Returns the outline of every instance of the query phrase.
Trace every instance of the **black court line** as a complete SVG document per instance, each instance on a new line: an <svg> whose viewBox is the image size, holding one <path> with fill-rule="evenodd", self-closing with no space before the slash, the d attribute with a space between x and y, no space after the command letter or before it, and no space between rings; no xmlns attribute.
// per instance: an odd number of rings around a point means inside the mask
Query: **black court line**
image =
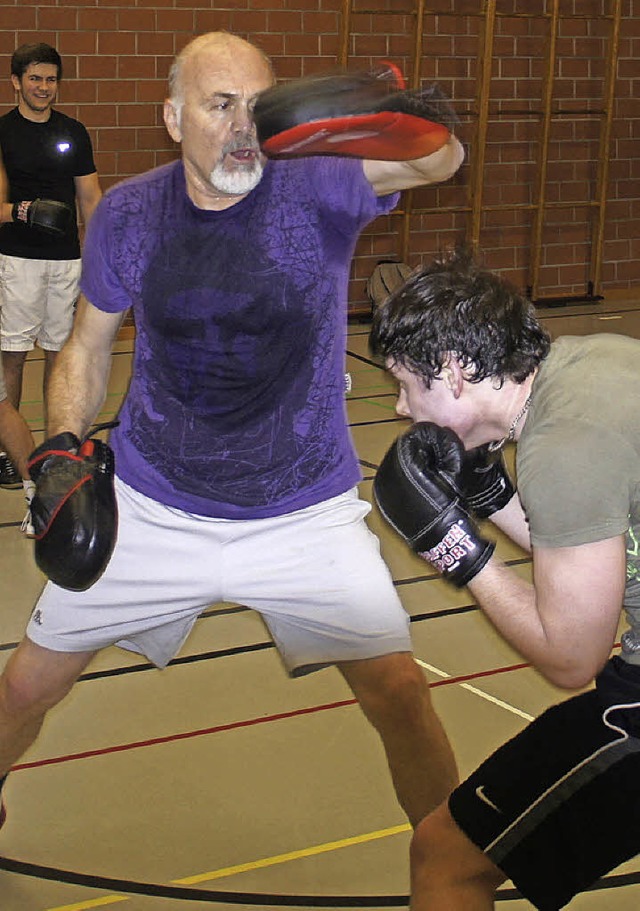
<svg viewBox="0 0 640 911"><path fill-rule="evenodd" d="M369 401L373 399L386 398L397 398L397 392L371 392L367 394L357 395L349 394L347 400L348 402L363 401Z"/></svg>
<svg viewBox="0 0 640 911"><path fill-rule="evenodd" d="M203 652L174 658L168 663L167 667L196 663L202 661L228 657L276 648L272 640L262 642ZM78 678L78 682L124 675L157 669L151 662L145 662L139 664L108 669L83 674ZM476 612L480 609L476 605L472 604L454 608L448 608L437 611L410 616L410 623L421 622L466 613ZM18 642L0 644L0 652L13 650L18 646ZM251 608L238 606L233 612L249 612ZM210 612L206 616L215 616L218 612ZM204 613L199 619L206 618Z"/></svg>
<svg viewBox="0 0 640 911"><path fill-rule="evenodd" d="M228 648L197 653L175 658L168 663L167 667L171 667L230 657L255 652L275 649L275 643L271 640L261 642L236 646ZM78 678L78 682L120 676L158 669L152 663L147 662L131 666L120 667L83 674ZM475 604L454 608L449 608L410 617L410 623L432 620L464 613L478 612L479 608ZM247 612L251 608L244 608Z"/></svg>
<svg viewBox="0 0 640 911"><path fill-rule="evenodd" d="M347 347L346 355L353 358L374 368L385 373L386 369L383 364L378 363L371 358L351 351Z"/></svg>
<svg viewBox="0 0 640 911"><path fill-rule="evenodd" d="M204 661L224 658L266 650L275 649L275 643L271 640L248 644L182 656L173 659L168 663L167 667L191 664ZM78 678L78 682L125 675L145 671L157 669L152 663L147 662L130 666L114 668L100 671L84 673ZM461 607L445 609L410 617L410 623L419 622L465 613L476 612L480 609L475 604ZM251 608L242 608L248 612Z"/></svg>
<svg viewBox="0 0 640 911"><path fill-rule="evenodd" d="M262 648L275 647L272 642L244 646L240 646L215 652L203 653L199 655L176 658L169 662L168 667L178 663L191 663L197 660L204 660L208 658L223 657L248 651L256 651ZM474 602L466 605L411 615L409 616L410 623L420 622L463 613L476 612L480 610ZM236 605L225 608L212 608L203 612L199 615L198 620L238 613L250 612L252 608L242 605ZM431 574L420 575L393 581L396 587L438 580L441 576L435 571ZM155 668L153 664L136 665L131 668L119 668L117 673L135 672ZM513 566L530 563L530 558L524 557L506 561L504 565ZM13 650L19 645L19 641L0 643L0 652ZM110 676L113 671L100 672ZM85 679L82 675L79 680Z"/></svg>
<svg viewBox="0 0 640 911"><path fill-rule="evenodd" d="M351 422L347 425L351 428L366 426L373 426L390 423L400 423L407 424L407 419L396 416L395 417L356 422Z"/></svg>
<svg viewBox="0 0 640 911"><path fill-rule="evenodd" d="M409 900L409 895L349 895L345 896L327 895L300 895L271 893L233 892L142 882L81 873L0 856L0 869L5 871L35 878L125 894L139 894L178 900L279 907L297 906L304 907L407 907ZM583 891L602 891L640 883L640 872L606 876ZM523 897L517 890L508 888L497 892L496 901L519 900Z"/></svg>

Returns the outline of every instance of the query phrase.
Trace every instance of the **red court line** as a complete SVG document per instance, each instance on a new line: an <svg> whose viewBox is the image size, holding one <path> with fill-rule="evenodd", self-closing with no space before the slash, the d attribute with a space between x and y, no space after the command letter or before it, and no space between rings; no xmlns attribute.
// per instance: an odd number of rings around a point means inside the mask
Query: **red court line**
<svg viewBox="0 0 640 911"><path fill-rule="evenodd" d="M440 686L460 683L485 677L498 675L507 672L532 667L527 662L489 670L466 675L462 675L454 677L449 677L429 684L430 688L435 688Z"/></svg>
<svg viewBox="0 0 640 911"><path fill-rule="evenodd" d="M12 772L105 755L207 735L301 716L357 704L357 700L352 698L344 700L251 719L242 720L207 728L98 749L69 754L15 765ZM522 663L481 672L443 679L430 684L433 687L449 685L529 667L527 663Z"/></svg>

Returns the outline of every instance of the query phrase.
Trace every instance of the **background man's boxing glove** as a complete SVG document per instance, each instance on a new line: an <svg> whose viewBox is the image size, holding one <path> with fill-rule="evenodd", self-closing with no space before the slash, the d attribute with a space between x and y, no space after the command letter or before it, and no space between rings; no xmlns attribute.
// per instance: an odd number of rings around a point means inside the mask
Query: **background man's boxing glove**
<svg viewBox="0 0 640 911"><path fill-rule="evenodd" d="M32 453L28 464L30 475L36 486L30 508L35 540L35 557L37 565L54 583L66 589L81 591L90 587L102 574L112 554L117 532L117 509L114 488L114 457L111 448L99 439L90 437L81 442L73 433L64 432L47 440Z"/></svg>
<svg viewBox="0 0 640 911"><path fill-rule="evenodd" d="M406 541L412 549L435 566L443 577L458 587L466 585L487 563L496 545L483 539L466 507L456 480L460 476L464 458L464 445L453 431L428 422L421 422L414 425L393 443L383 460L374 480L374 495L383 516Z"/></svg>
<svg viewBox="0 0 640 911"><path fill-rule="evenodd" d="M444 145L457 118L449 101L437 85L433 84L423 90L411 91L404 90L404 80L397 67L388 64L373 72L350 72L306 77L274 86L259 95L253 110L258 139L263 150L269 156L341 155L380 160L411 160L430 154Z"/></svg>
<svg viewBox="0 0 640 911"><path fill-rule="evenodd" d="M484 519L505 507L515 494L515 488L510 477L501 451L491 453L488 443L464 453L462 468L459 478L459 485L463 493L467 507L479 518Z"/></svg>
<svg viewBox="0 0 640 911"><path fill-rule="evenodd" d="M32 201L23 201L14 203L12 210L12 217L15 222L21 223L57 236L64 236L71 225L73 217L73 211L70 206L65 203L54 200L38 198Z"/></svg>

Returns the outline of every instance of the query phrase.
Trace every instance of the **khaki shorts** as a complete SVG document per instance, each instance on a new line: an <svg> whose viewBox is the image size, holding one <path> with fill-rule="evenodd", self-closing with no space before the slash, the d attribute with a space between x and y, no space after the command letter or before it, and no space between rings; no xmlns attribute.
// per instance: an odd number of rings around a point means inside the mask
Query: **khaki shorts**
<svg viewBox="0 0 640 911"><path fill-rule="evenodd" d="M27 636L38 645L62 652L93 651L113 644L143 654L158 667L165 666L181 647L200 613L215 603L226 602L248 606L260 613L290 674L297 675L337 662L411 651L408 617L401 605L388 570L379 553L379 542L363 521L371 506L358 498L356 489L313 506L276 518L245 520L214 519L190 514L158 503L116 480L119 514L118 540L105 574L86 592L70 592L48 583L27 627Z"/></svg>
<svg viewBox="0 0 640 911"><path fill-rule="evenodd" d="M3 351L28 351L34 348L36 341L43 350L60 351L71 330L75 306L79 293L79 283L81 268L81 260L46 260L28 259L0 254L0 272L1 306L0 320L1 346Z"/></svg>

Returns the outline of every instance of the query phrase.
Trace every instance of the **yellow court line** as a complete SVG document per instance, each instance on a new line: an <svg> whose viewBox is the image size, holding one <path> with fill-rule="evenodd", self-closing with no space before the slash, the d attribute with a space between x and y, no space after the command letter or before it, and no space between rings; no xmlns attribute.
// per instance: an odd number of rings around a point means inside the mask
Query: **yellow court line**
<svg viewBox="0 0 640 911"><path fill-rule="evenodd" d="M528 721L533 721L535 716L530 715L510 704L470 684L466 683L459 683L457 685L506 710ZM422 667L444 679L451 679L451 675L417 658L416 662Z"/></svg>
<svg viewBox="0 0 640 911"><path fill-rule="evenodd" d="M324 853L383 838L410 830L410 824L401 825L315 846L235 866L174 881L175 884L187 885L221 878L252 870L266 867Z"/></svg>
<svg viewBox="0 0 640 911"><path fill-rule="evenodd" d="M191 885L223 878L249 871L268 867L349 847L406 832L411 830L411 825L404 824L310 847L303 849L224 868L217 870L171 881L171 885ZM98 899L48 909L48 911L86 911L90 909L129 900L128 896L113 895Z"/></svg>
<svg viewBox="0 0 640 911"><path fill-rule="evenodd" d="M94 899L50 909L48 911L86 911L90 909L101 907L129 900L129 896L108 896L102 898Z"/></svg>

